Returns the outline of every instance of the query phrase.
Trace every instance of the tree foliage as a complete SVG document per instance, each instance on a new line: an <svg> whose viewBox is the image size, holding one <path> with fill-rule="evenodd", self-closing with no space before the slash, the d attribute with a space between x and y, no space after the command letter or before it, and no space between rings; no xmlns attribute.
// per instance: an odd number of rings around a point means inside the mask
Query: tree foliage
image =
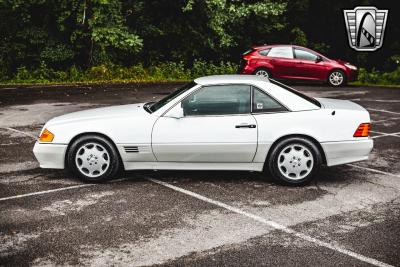
<svg viewBox="0 0 400 267"><path fill-rule="evenodd" d="M267 18L280 15L285 11L286 4L284 3L273 2L269 0L265 1L259 1L252 3L248 3L244 1L208 0L202 1L189 0L184 7L182 11L186 12L195 11L193 15L201 11L194 9L195 6L202 8L201 2L204 2L206 7L205 11L207 12L209 26L217 38L216 42L209 41L212 47L231 47L237 44L235 37L236 37L231 26L242 24L252 15L261 18Z"/></svg>
<svg viewBox="0 0 400 267"><path fill-rule="evenodd" d="M398 60L392 60L400 56L400 26L396 21L399 10L394 0L365 0L361 2L353 0L326 1L316 0L123 0L0 0L0 80L14 75L18 69L27 71L49 67L56 71L68 71L71 67L84 70L101 65L115 65L130 66L136 64L147 66L159 65L165 62L181 62L187 67L192 67L197 59L212 62L230 61L237 62L242 52L254 45L277 43L291 43L307 46L323 53L332 58L341 58L370 69L393 70L399 65ZM390 9L383 49L373 53L360 53L349 48L344 23L342 9L354 7L361 4Z"/></svg>

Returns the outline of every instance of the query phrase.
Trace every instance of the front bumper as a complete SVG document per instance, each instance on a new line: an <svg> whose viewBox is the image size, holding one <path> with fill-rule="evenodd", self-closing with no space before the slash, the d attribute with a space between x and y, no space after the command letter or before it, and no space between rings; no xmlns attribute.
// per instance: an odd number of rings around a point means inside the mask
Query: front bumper
<svg viewBox="0 0 400 267"><path fill-rule="evenodd" d="M349 70L348 73L348 82L352 82L357 80L358 76L358 70Z"/></svg>
<svg viewBox="0 0 400 267"><path fill-rule="evenodd" d="M365 138L367 139L352 141L335 142L331 142L321 143L321 144L325 153L328 167L329 166L344 164L358 161L367 160L370 153L373 147L373 140L370 138Z"/></svg>
<svg viewBox="0 0 400 267"><path fill-rule="evenodd" d="M40 165L41 168L62 169L64 169L65 165L65 156L67 148L67 145L61 144L42 143L36 142L34 148L33 147L33 152Z"/></svg>

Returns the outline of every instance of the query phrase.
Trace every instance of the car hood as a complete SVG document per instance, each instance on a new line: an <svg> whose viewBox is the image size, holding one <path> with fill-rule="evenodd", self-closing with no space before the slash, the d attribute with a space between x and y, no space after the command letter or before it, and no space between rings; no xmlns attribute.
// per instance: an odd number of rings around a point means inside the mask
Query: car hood
<svg viewBox="0 0 400 267"><path fill-rule="evenodd" d="M339 59L335 59L334 61L339 64L343 65L347 64L351 64L349 62Z"/></svg>
<svg viewBox="0 0 400 267"><path fill-rule="evenodd" d="M127 117L127 116L131 117L138 116L151 115L143 109L143 105L146 103L140 103L138 104L134 104L114 106L85 110L71 113L56 117L47 122L47 125L52 125L79 121L90 120L105 119Z"/></svg>
<svg viewBox="0 0 400 267"><path fill-rule="evenodd" d="M342 100L326 98L316 98L316 100L320 102L324 108L328 109L345 110L351 110L366 111L366 109L359 105L355 103L348 100Z"/></svg>

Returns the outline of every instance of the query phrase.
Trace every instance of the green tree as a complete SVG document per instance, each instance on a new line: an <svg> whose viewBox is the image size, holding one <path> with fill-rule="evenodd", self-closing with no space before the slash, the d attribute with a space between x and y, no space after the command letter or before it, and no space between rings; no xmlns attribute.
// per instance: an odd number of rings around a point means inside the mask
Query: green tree
<svg viewBox="0 0 400 267"><path fill-rule="evenodd" d="M117 0L27 0L23 1L9 0L0 0L0 17L2 17L0 24L1 39L0 52L0 61L11 69L16 69L19 65L38 66L43 62L57 67L75 64L87 67L96 62L94 58L112 61L107 54L109 53L115 57L122 57L131 56L139 52L142 47L142 39L126 26L124 17L121 8L121 2Z"/></svg>
<svg viewBox="0 0 400 267"><path fill-rule="evenodd" d="M285 9L286 5L285 3L274 2L269 0L259 1L243 1L211 0L205 0L206 9L209 19L209 26L214 32L217 37L218 37L216 41L210 41L210 44L214 47L230 47L237 45L235 33L232 30L232 26L243 23L248 18L252 15L263 18L268 18L281 15ZM201 0L188 0L187 4L184 6L183 11L188 12L193 11L194 6Z"/></svg>
<svg viewBox="0 0 400 267"><path fill-rule="evenodd" d="M76 30L73 34L73 41L81 40L83 44L83 60L86 66L92 65L93 57L93 52L96 52L95 58L97 59L95 63L105 63L101 61L111 61L108 56L114 49L118 52L123 52L124 55L129 54L131 55L140 51L142 47L142 39L137 35L129 31L125 24L125 20L121 12L121 3L117 0L85 0L80 3L83 12L76 18L78 19L77 23L81 22L81 27Z"/></svg>
<svg viewBox="0 0 400 267"><path fill-rule="evenodd" d="M144 41L144 48L141 54L141 60L149 65L161 61L182 61L189 65L196 59L202 59L210 61L219 61L224 60L237 61L240 54L254 44L260 44L277 40L278 35L273 33L283 28L281 13L285 10L286 5L283 1L262 0L229 1L221 0L178 0L174 1L166 0L126 0L123 5L125 11L128 27L135 28Z"/></svg>

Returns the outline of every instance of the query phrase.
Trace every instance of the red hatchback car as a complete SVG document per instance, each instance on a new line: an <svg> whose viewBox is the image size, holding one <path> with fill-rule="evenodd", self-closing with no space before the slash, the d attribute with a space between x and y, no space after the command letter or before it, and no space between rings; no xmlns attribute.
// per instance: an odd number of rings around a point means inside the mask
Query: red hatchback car
<svg viewBox="0 0 400 267"><path fill-rule="evenodd" d="M346 82L355 80L357 76L357 67L347 62L340 60L332 60L314 51L304 47L292 45L264 45L266 46L254 47L243 54L243 59L240 70L240 74L252 74L281 79L290 79L316 81L323 81L333 86L341 86L346 84Z"/></svg>

